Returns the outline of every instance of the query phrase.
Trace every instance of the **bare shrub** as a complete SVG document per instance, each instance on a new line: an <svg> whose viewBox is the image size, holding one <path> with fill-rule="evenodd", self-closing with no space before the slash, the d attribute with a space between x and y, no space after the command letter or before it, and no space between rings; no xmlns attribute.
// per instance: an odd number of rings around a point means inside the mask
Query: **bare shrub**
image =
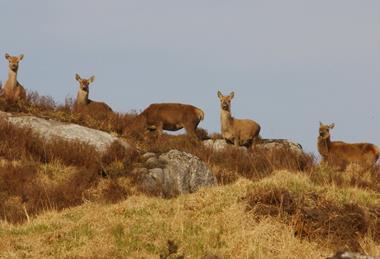
<svg viewBox="0 0 380 259"><path fill-rule="evenodd" d="M79 168L68 181L64 181L54 188L51 188L43 183L39 178L38 172L39 164L30 162L28 163L25 162L19 165L10 164L0 167L0 218L15 223L19 223L25 221L28 215L32 216L42 211L52 209L58 210L69 207L78 205L83 202L82 193L97 182L99 178L98 170L94 168Z"/></svg>
<svg viewBox="0 0 380 259"><path fill-rule="evenodd" d="M259 188L251 192L246 196L247 206L247 210L253 212L252 214L259 219L269 216L279 218L287 224L291 225L295 230L298 237L312 240L335 249L347 249L361 252L360 239L370 232L374 236L380 237L380 226L378 218L380 208L365 208L353 203L348 203L338 204L331 200L326 199L322 193L316 192L311 192L301 195L291 192L287 188L277 187Z"/></svg>
<svg viewBox="0 0 380 259"><path fill-rule="evenodd" d="M48 162L56 160L60 160L67 165L73 165L91 167L99 161L100 161L100 156L93 146L80 142L75 142L63 140L58 138L47 141L34 132L29 128L21 128L13 125L4 120L0 120L0 156L10 160L32 160L42 162Z"/></svg>
<svg viewBox="0 0 380 259"><path fill-rule="evenodd" d="M107 187L103 192L103 199L107 202L111 203L115 203L127 198L129 194L128 191L115 180L111 180Z"/></svg>
<svg viewBox="0 0 380 259"><path fill-rule="evenodd" d="M27 93L26 106L30 108L36 108L40 110L41 111L54 111L56 107L56 104L54 100L51 96L42 96L38 94L39 93L35 91L31 91Z"/></svg>

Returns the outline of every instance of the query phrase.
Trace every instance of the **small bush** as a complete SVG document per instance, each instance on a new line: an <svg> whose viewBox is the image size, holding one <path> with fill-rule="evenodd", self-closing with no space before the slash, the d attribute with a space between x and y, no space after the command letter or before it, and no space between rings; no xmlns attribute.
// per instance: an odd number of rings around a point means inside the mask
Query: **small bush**
<svg viewBox="0 0 380 259"><path fill-rule="evenodd" d="M32 92L28 92L26 101L25 108L30 109L36 109L40 111L53 111L55 110L57 106L54 100L51 96L43 96L39 95L36 91L30 91Z"/></svg>
<svg viewBox="0 0 380 259"><path fill-rule="evenodd" d="M120 177L129 177L134 181L137 176L132 173L133 169L135 165L139 160L139 153L135 149L131 147L127 149L118 142L114 142L108 149L104 154L102 158L103 168L105 176L106 176L112 179Z"/></svg>
<svg viewBox="0 0 380 259"><path fill-rule="evenodd" d="M38 173L39 169L39 165L35 163L26 163L19 165L9 164L0 168L0 218L14 223L20 223L27 219L26 215L35 215L42 211L53 209L58 210L69 207L78 205L83 202L82 193L87 189L94 185L99 179L98 170L82 168L77 170L67 181L63 181L58 184L51 187L41 180L41 173Z"/></svg>
<svg viewBox="0 0 380 259"><path fill-rule="evenodd" d="M137 150L132 147L128 148L125 148L120 142L114 141L110 146L104 153L102 157L102 162L107 165L111 164L113 162L118 161L122 161L126 164L128 165L132 165L134 161L136 161L139 155L137 151Z"/></svg>
<svg viewBox="0 0 380 259"><path fill-rule="evenodd" d="M35 192L35 183L34 179L36 178L37 168L35 164L26 164L19 166L9 164L3 167L0 167L0 218L12 222L21 222L27 219L24 209L29 201L35 200L35 197L41 197L41 191Z"/></svg>
<svg viewBox="0 0 380 259"><path fill-rule="evenodd" d="M248 194L246 198L247 204L247 210L253 212L252 214L258 219L264 218L268 216L279 218L287 224L291 225L295 230L296 236L318 242L322 245L326 245L334 249L343 249L347 250L361 251L360 241L365 235L369 234L378 238L380 235L379 207L373 208L366 208L354 203L349 203L337 204L336 202L325 197L323 193L316 191L309 191L301 195L291 191L285 187L268 187L264 188L258 188Z"/></svg>
<svg viewBox="0 0 380 259"><path fill-rule="evenodd" d="M115 180L111 180L106 189L103 192L103 199L107 202L111 203L115 203L127 198L129 194L127 190L116 181Z"/></svg>

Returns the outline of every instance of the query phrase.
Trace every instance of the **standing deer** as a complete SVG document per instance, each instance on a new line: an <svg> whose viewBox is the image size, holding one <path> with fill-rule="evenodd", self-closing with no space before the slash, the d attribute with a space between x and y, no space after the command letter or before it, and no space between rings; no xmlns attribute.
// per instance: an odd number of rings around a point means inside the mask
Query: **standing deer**
<svg viewBox="0 0 380 259"><path fill-rule="evenodd" d="M90 83L93 83L95 79L95 76L91 76L89 79L85 79L81 78L77 73L74 78L79 82L79 88L76 100L74 106L74 110L77 111L86 111L90 112L103 113L112 112L112 109L106 104L107 103L94 101L89 99L89 87Z"/></svg>
<svg viewBox="0 0 380 259"><path fill-rule="evenodd" d="M184 128L189 136L193 139L198 139L196 132L197 127L200 122L204 119L204 112L200 109L194 106L186 104L174 103L155 103L157 104L152 104L148 107L141 113L137 116L137 120L139 120L144 126L146 130L153 130L157 131L159 137L162 135L163 130L176 131Z"/></svg>
<svg viewBox="0 0 380 259"><path fill-rule="evenodd" d="M330 129L334 128L335 124L326 125L320 122L318 141L317 142L318 150L322 157L323 161L330 163L338 163L344 168L351 163L357 163L369 167L375 165L380 155L380 148L374 144L366 143L355 143L351 144L340 141L331 141L330 136Z"/></svg>
<svg viewBox="0 0 380 259"><path fill-rule="evenodd" d="M252 120L246 119L236 119L232 117L231 112L231 101L234 96L234 92L231 92L229 96L225 96L218 90L217 94L220 100L221 108L221 132L223 137L226 141L234 143L235 146L245 145L247 146L251 146L254 139L258 138L261 129L260 125L256 122Z"/></svg>
<svg viewBox="0 0 380 259"><path fill-rule="evenodd" d="M24 55L22 54L19 56L11 56L7 53L6 52L5 57L9 62L8 71L8 77L4 84L3 88L2 89L2 93L4 96L6 100L14 102L21 101L25 101L26 99L26 92L24 88L17 80L17 74L19 66L19 62L23 59Z"/></svg>

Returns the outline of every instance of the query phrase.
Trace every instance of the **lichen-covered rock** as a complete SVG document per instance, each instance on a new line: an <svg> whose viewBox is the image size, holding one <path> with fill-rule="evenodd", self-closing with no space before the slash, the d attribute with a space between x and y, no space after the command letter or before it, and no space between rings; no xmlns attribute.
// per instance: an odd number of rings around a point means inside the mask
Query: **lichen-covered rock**
<svg viewBox="0 0 380 259"><path fill-rule="evenodd" d="M130 145L124 140L118 138L106 132L94 129L89 128L75 124L70 123L66 123L54 120L48 119L44 119L33 116L14 116L8 113L0 112L0 117L4 118L10 123L16 126L25 127L30 127L34 131L47 140L56 137L66 140L71 141L79 141L84 142L95 147L98 151L102 153L106 151L109 146L115 141L119 142L123 146L126 148L130 148Z"/></svg>
<svg viewBox="0 0 380 259"><path fill-rule="evenodd" d="M148 170L147 173L143 173L140 178L141 180L141 186L144 191L157 195L168 197L173 197L181 194L192 193L198 190L202 187L216 185L217 182L215 176L199 158L190 154L176 150L172 150L157 157L162 168L153 168ZM136 169L140 173L144 172L144 170ZM148 160L152 159L151 155Z"/></svg>
<svg viewBox="0 0 380 259"><path fill-rule="evenodd" d="M208 148L213 150L214 151L222 151L228 148L234 148L236 147L232 144L227 143L224 139L220 139L212 140L214 139L211 139L203 141L203 144ZM248 149L244 146L240 146L239 149L246 151Z"/></svg>
<svg viewBox="0 0 380 259"><path fill-rule="evenodd" d="M145 162L145 166L146 164L147 168L154 168L159 167L161 163L157 157L152 157L148 158Z"/></svg>
<svg viewBox="0 0 380 259"><path fill-rule="evenodd" d="M141 159L145 161L149 159L149 158L156 157L156 154L152 152L148 152L146 153L141 156Z"/></svg>
<svg viewBox="0 0 380 259"><path fill-rule="evenodd" d="M301 154L303 153L303 150L301 145L295 142L285 139L261 139L257 141L252 146L254 150L256 149L260 150L261 149L269 150L284 149L282 148L288 149L293 152ZM215 151L222 151L228 148L231 148L235 146L232 144L227 143L224 139L220 139L212 140L214 139L211 139L203 141L203 143L206 147L211 149ZM242 150L247 150L247 148L243 146L239 147Z"/></svg>
<svg viewBox="0 0 380 259"><path fill-rule="evenodd" d="M329 259L380 259L380 257L378 256L371 256L365 255L358 253L349 252L345 251L347 252L338 252L334 255L326 258Z"/></svg>
<svg viewBox="0 0 380 259"><path fill-rule="evenodd" d="M300 144L287 139L261 139L255 143L254 148L270 150L283 149L288 149L293 152L300 154L304 153L303 152L303 148Z"/></svg>

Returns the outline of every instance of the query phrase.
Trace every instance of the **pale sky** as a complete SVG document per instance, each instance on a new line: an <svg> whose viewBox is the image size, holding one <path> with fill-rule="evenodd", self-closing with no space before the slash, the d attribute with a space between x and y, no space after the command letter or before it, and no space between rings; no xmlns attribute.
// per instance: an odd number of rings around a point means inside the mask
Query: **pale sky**
<svg viewBox="0 0 380 259"><path fill-rule="evenodd" d="M66 0L62 1L42 0L1 0L0 5L0 80L5 81L7 76L7 62L4 58L5 53L26 55L19 68L19 81L27 88L52 97L61 104L68 95L75 98L78 86L73 76L78 72L82 77L97 76L94 84L90 86L90 97L95 100L105 101L116 111L142 110L153 102L178 102L192 104L204 110L206 115L200 126L211 132L220 132L219 101L216 94L220 89L225 95L234 90L235 94L232 105L232 113L237 118L248 118L256 120L262 127L261 136L268 138L287 138L301 143L307 151L315 152L319 121L327 123L335 122L336 127L332 132L332 139L350 142L370 142L380 145L380 0L327 0L313 1L301 0L255 1L193 0L189 1L173 0L148 1L140 0Z"/></svg>

